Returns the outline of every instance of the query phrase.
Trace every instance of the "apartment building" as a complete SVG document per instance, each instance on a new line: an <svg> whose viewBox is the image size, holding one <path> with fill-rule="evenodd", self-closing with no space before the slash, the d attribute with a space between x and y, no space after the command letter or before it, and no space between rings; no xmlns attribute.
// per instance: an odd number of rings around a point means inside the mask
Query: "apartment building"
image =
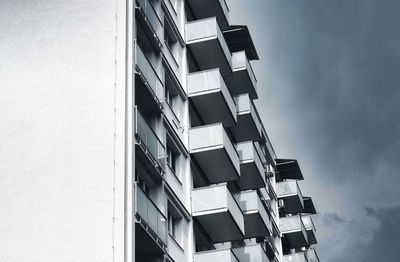
<svg viewBox="0 0 400 262"><path fill-rule="evenodd" d="M17 51L15 69L9 69L3 78L10 88L1 90L9 97L1 106L14 108L4 120L12 128L0 136L8 141L0 155L7 161L2 168L2 203L5 211L1 216L5 244L0 250L6 261L21 261L28 258L32 261L139 261L210 262L320 261L312 246L317 243L311 214L316 213L312 199L302 195L298 182L304 178L296 160L277 158L254 102L258 97L258 84L251 63L259 59L248 26L230 24L228 4L223 0L160 0L64 2L60 0L29 4L29 9L20 1L3 7L3 24L11 23L28 36L15 35L7 31L10 41L3 46L9 55ZM15 81L16 74L25 68L25 80ZM15 168L20 158L26 160L23 167ZM27 247L27 253L16 251L20 246ZM10 100L19 101L21 106L13 107ZM21 132L21 121L30 124ZM5 180L5 173L13 176Z"/></svg>

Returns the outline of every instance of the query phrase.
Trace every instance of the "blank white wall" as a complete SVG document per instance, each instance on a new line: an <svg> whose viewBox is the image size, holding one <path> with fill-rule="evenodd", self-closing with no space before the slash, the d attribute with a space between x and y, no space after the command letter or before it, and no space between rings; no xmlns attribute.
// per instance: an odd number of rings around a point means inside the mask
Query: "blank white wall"
<svg viewBox="0 0 400 262"><path fill-rule="evenodd" d="M78 1L74 0L0 0L0 170L0 261L59 261L112 261L113 218L114 92L115 70L114 64L115 36L115 1L97 0Z"/></svg>

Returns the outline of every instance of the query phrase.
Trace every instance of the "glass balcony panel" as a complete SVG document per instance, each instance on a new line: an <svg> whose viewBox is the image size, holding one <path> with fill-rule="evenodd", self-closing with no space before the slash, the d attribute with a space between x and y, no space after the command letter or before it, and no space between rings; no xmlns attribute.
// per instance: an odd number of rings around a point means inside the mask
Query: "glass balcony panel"
<svg viewBox="0 0 400 262"><path fill-rule="evenodd" d="M135 188L137 201L136 210L136 214L140 216L149 227L152 231L152 232L158 236L165 245L167 242L167 221L163 214L159 210L143 191L140 187L136 185Z"/></svg>
<svg viewBox="0 0 400 262"><path fill-rule="evenodd" d="M217 124L215 125L210 125L205 127L203 126L196 128L191 128L189 134L190 138L190 145L189 147L191 152L196 151L213 148L214 147L219 147L223 146L224 140L224 131L222 125Z"/></svg>
<svg viewBox="0 0 400 262"><path fill-rule="evenodd" d="M286 217L280 218L281 223L280 224L281 231L284 233L287 232L296 231L300 231L302 227L302 223L300 217L298 216L290 216Z"/></svg>
<svg viewBox="0 0 400 262"><path fill-rule="evenodd" d="M239 261L231 249L220 249L218 250L205 251L201 252L195 253L194 258L194 262L239 262Z"/></svg>
<svg viewBox="0 0 400 262"><path fill-rule="evenodd" d="M207 38L213 38L217 37L217 27L216 20L212 19L210 19L196 20L192 22L187 23L186 27L187 29L187 33L186 37L188 42L196 41L201 40Z"/></svg>
<svg viewBox="0 0 400 262"><path fill-rule="evenodd" d="M270 261L267 256L264 249L263 248L262 244L254 244L250 245L247 245L242 247L234 248L233 251L240 262L268 262Z"/></svg>
<svg viewBox="0 0 400 262"><path fill-rule="evenodd" d="M300 253L296 253L288 255L284 255L283 258L283 262L310 262L307 259L307 257L304 252L298 252Z"/></svg>
<svg viewBox="0 0 400 262"><path fill-rule="evenodd" d="M140 47L136 42L135 46L136 54L136 65L140 72L143 76L144 77L147 84L151 89L153 94L159 101L159 103L164 100L164 94L165 96L163 81L162 83L161 79L152 65L145 55Z"/></svg>

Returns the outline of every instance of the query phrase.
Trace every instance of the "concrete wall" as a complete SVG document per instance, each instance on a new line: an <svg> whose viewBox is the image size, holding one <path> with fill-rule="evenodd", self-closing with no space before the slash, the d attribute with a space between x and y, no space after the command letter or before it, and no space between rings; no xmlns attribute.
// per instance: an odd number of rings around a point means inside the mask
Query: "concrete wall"
<svg viewBox="0 0 400 262"><path fill-rule="evenodd" d="M117 67L123 68L124 39L116 39L117 31L124 32L123 24L119 19L125 15L123 1L115 0L28 0L1 0L0 8L0 166L0 261L41 261L112 261L113 257L120 261L123 229L123 185L123 144L122 140L123 126L123 117L116 116L123 111L123 95L116 89L124 88L122 71L116 71L115 58L118 62ZM113 230L113 216L114 212L118 230ZM112 253L114 243L120 254ZM117 194L112 194L115 182ZM113 103L116 95L118 103Z"/></svg>

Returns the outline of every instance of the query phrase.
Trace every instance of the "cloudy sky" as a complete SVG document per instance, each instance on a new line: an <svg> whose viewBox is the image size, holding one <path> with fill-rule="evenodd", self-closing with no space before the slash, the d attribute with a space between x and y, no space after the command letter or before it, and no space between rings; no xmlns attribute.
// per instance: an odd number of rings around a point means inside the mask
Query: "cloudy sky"
<svg viewBox="0 0 400 262"><path fill-rule="evenodd" d="M312 195L319 213L315 220L319 244L317 248L321 261L327 262L348 261L354 262L399 261L400 205L400 0L333 0L329 1L295 0L227 0L230 10L231 24L248 24L260 56L260 61L253 63L259 82L259 90L261 101L257 104L278 157L298 159L305 177L301 184L303 195Z"/></svg>

